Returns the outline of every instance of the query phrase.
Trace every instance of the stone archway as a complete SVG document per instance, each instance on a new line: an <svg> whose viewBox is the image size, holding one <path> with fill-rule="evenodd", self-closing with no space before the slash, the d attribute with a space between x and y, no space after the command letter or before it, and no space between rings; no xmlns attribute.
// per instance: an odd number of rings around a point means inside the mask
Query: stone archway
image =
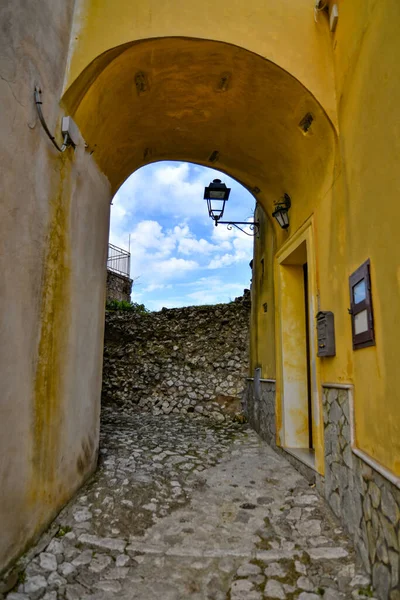
<svg viewBox="0 0 400 600"><path fill-rule="evenodd" d="M11 124L18 123L18 139L27 141L23 156L15 169L16 148L12 144L4 151L8 185L7 212L2 222L6 235L13 235L11 246L17 259L12 270L7 272L8 290L24 284L24 291L35 299L31 306L15 303L7 325L5 340L10 339L4 359L7 418L3 421L7 430L19 431L23 444L17 457L8 431L2 438L2 452L12 457L4 485L6 499L1 508L3 520L9 524L2 543L0 563L7 564L50 519L92 471L96 462L104 305L103 291L110 198L129 174L144 164L163 159L186 160L213 166L230 174L253 192L267 216L276 198L286 191L302 201L293 202L292 216L301 221L313 202L331 182L335 134L331 121L312 93L287 71L257 54L228 43L181 37L165 37L124 44L97 57L66 90L62 101L66 111L74 117L89 148L80 143L76 151L58 156L35 120L34 106L15 105L12 94L7 109ZM39 59L37 69L19 71L23 87L17 92L26 103L38 82L43 89L43 109L54 132L62 77L53 78L65 55L60 50L53 61L50 75ZM312 135L307 135L298 125L308 112L314 116ZM23 221L24 244L15 249L15 236ZM267 330L273 332L274 316L272 311L267 314ZM273 255L269 253L265 265L272 272ZM273 287L269 288L268 302L273 306ZM276 231L277 245L283 241L282 232ZM88 281L94 296L88 302ZM21 364L28 376L20 379ZM273 347L269 360L273 364Z"/></svg>
<svg viewBox="0 0 400 600"><path fill-rule="evenodd" d="M113 193L133 171L148 163L163 160L183 160L217 168L235 178L251 191L256 197L262 222L260 240L274 239L274 246L263 252L264 272L273 273L275 252L285 242L285 234L270 218L276 200L288 192L292 198L291 219L298 228L312 214L319 199L325 196L332 184L336 139L335 128L324 109L309 90L291 74L276 64L246 49L228 43L182 37L165 37L139 41L108 50L88 65L66 92L63 100L78 124L87 144L102 172L107 174ZM270 277L269 284L264 289L263 303L269 306L268 314L260 316L260 291L255 281L252 337L252 362L267 365L267 370L275 373L274 316L274 278ZM323 448L319 431L321 427L320 398L316 372L313 385L315 424L308 429L315 429L317 468L323 473ZM289 412L280 408L285 402L281 393L277 413L278 429L288 429ZM295 405L289 409L296 412L295 427L303 427L303 414ZM317 304L315 283L310 302L311 311ZM284 359L290 362L293 349L290 345ZM313 263L309 280L315 282L315 267ZM263 335L256 341L258 329L263 329ZM281 334L278 326L277 343Z"/></svg>

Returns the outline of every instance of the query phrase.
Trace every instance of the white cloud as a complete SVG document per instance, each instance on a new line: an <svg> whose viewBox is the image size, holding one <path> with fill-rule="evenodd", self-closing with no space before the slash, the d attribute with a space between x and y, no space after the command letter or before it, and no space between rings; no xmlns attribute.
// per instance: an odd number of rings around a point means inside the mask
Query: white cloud
<svg viewBox="0 0 400 600"><path fill-rule="evenodd" d="M232 230L223 229L221 226L221 231L219 231L220 227L218 227L214 229L215 234L213 236L214 240L221 240L218 248L231 251L214 257L210 262L208 266L209 269L217 269L229 266L236 263L243 262L248 262L251 260L253 253L253 245L254 241L253 237L245 234L235 228ZM245 226L245 230L250 233L250 229Z"/></svg>
<svg viewBox="0 0 400 600"><path fill-rule="evenodd" d="M112 209L113 224L122 223L124 219L137 215L141 217L149 214L170 215L183 219L188 218L201 218L203 222L207 220L206 204L203 198L204 188L209 182L211 177L217 177L216 171L208 173L206 169L195 169L187 163L157 163L146 168L141 169L134 173L121 187L114 198Z"/></svg>
<svg viewBox="0 0 400 600"><path fill-rule="evenodd" d="M223 179L232 190L224 218L242 220L250 215L255 201L238 183L218 172L188 163L156 163L139 170L125 182L114 198L111 215L110 241L120 247L128 249L130 235L131 265L131 276L138 279L133 288L133 299L144 303L153 310L163 306L176 306L220 302L240 294L248 284L250 273L246 264L251 260L253 239L236 230L228 231L224 225L215 227L209 218L203 196L204 186L217 177ZM226 275L221 276L227 266ZM218 275L211 275L210 270ZM210 272L208 277L202 276Z"/></svg>
<svg viewBox="0 0 400 600"><path fill-rule="evenodd" d="M212 228L212 238L214 242L222 247L226 246L224 247L230 248L231 246L232 240L235 235L237 230L229 230L225 225L220 225Z"/></svg>
<svg viewBox="0 0 400 600"><path fill-rule="evenodd" d="M211 276L209 277L204 277L195 282L194 283L197 288L196 290L188 294L188 298L192 300L194 304L213 304L219 302L225 302L230 299L232 300L243 293L244 286L240 283L232 282L226 282L220 277Z"/></svg>
<svg viewBox="0 0 400 600"><path fill-rule="evenodd" d="M204 223L208 222L211 226L206 207L206 203L203 198L204 188L213 178L222 178L227 185L232 188L231 196L226 206L226 215L228 219L244 220L253 212L254 198L238 183L229 177L215 170L187 163L167 163L161 162L150 165L137 171L125 181L114 197L112 209L112 235L117 228L126 230L126 224L134 218L141 220L152 215L169 215L182 220L194 218L199 219ZM221 232L225 229L221 226L214 229L216 234Z"/></svg>
<svg viewBox="0 0 400 600"><path fill-rule="evenodd" d="M237 262L234 254L226 254L225 255L216 257L211 260L208 266L208 269L218 269L224 267L229 266Z"/></svg>
<svg viewBox="0 0 400 600"><path fill-rule="evenodd" d="M222 278L213 276L199 278L190 282L180 283L169 287L175 291L170 296L165 294L162 299L151 300L145 305L152 310L159 310L163 307L175 307L193 305L213 304L231 301L236 297L242 295L244 287L241 283L230 282L230 283L225 282ZM175 295L177 290L183 287L193 287L197 289L186 294Z"/></svg>
<svg viewBox="0 0 400 600"><path fill-rule="evenodd" d="M224 241L226 235L215 238L217 242L213 244L203 238L197 239L187 224L183 223L175 226L171 229L164 230L159 222L152 220L145 220L138 222L131 234L132 273L135 277L140 276L144 282L148 291L159 289L154 287L149 290L149 286L157 285L158 279L176 278L181 279L183 274L200 267L211 269L219 269L240 262L247 262L251 260L253 240L240 232L228 231L232 241ZM195 256L196 260L183 258L178 255L189 256ZM215 255L208 264L206 256ZM227 247L231 252L223 252Z"/></svg>
<svg viewBox="0 0 400 600"><path fill-rule="evenodd" d="M197 253L204 254L208 254L220 250L216 245L211 244L206 240L202 238L198 240L193 236L187 236L179 239L178 244L178 251L182 254L188 255Z"/></svg>
<svg viewBox="0 0 400 600"><path fill-rule="evenodd" d="M152 292L156 290L166 289L170 289L172 286L170 283L169 285L163 284L158 284L154 283L147 286L143 289L143 292Z"/></svg>
<svg viewBox="0 0 400 600"><path fill-rule="evenodd" d="M197 262L192 260L187 260L179 258L173 257L169 259L161 261L155 263L155 269L157 273L157 277L168 279L172 277L180 278L189 271L191 271L198 268L199 266Z"/></svg>

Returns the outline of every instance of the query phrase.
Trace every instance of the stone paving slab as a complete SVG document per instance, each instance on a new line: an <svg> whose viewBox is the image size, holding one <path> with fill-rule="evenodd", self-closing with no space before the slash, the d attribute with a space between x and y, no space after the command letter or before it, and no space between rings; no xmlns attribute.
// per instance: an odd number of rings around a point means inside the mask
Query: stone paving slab
<svg viewBox="0 0 400 600"><path fill-rule="evenodd" d="M351 544L314 488L282 457L278 455L246 426L235 424L216 424L202 417L135 415L129 418L108 411L103 417L100 460L97 473L60 514L51 530L57 534L52 538L47 535L19 564L19 578L13 590L2 596L8 600L105 600L116 598L123 600L265 600L269 599L330 600L373 598L369 577L358 568Z"/></svg>

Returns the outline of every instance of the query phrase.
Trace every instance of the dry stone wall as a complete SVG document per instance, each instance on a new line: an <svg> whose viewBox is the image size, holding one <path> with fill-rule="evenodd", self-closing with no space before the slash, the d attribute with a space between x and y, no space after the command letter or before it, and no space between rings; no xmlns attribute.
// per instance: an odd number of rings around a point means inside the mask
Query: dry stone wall
<svg viewBox="0 0 400 600"><path fill-rule="evenodd" d="M365 569L371 576L375 596L381 600L400 600L400 489L361 459L352 449L351 428L351 410L350 391L342 385L323 384L324 445L325 457L325 476L316 476L317 488L326 499L336 517L353 537L356 549ZM244 397L244 409L250 424L271 446L275 447L275 386L273 382L257 379L255 371L255 377L249 380ZM287 460L295 460L286 452ZM298 461L296 467L302 470ZM356 594L351 597L365 597Z"/></svg>
<svg viewBox="0 0 400 600"><path fill-rule="evenodd" d="M107 275L106 296L107 300L111 300L124 301L128 302L131 300L131 296L132 286L133 280L128 277L110 270L111 269L107 269Z"/></svg>
<svg viewBox="0 0 400 600"><path fill-rule="evenodd" d="M353 534L356 547L366 570L372 574L372 582L380 599L400 600L400 490L387 479L373 469L352 452L351 443L350 401L349 390L331 387L323 387L323 403L325 434L325 479L322 491L336 516L340 518L349 532Z"/></svg>
<svg viewBox="0 0 400 600"><path fill-rule="evenodd" d="M250 302L249 292L230 303L210 306L163 309L158 312L143 314L119 311L106 313L102 406L123 405L129 412L143 411L155 414L186 413L201 413L221 422L241 411L241 399L248 373L248 349Z"/></svg>

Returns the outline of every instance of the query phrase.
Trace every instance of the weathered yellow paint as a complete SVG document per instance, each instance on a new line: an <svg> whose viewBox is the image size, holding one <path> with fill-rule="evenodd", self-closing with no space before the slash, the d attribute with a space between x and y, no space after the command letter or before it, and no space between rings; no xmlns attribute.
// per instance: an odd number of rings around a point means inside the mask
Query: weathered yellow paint
<svg viewBox="0 0 400 600"><path fill-rule="evenodd" d="M274 255L287 247L292 252L303 233L307 239L307 258L314 271L309 285L315 307L311 319L315 339L314 314L319 309L335 312L337 357L320 360L313 354L315 400L320 413L314 422L318 471L323 472L323 436L319 390L321 382L354 383L357 445L398 475L400 446L400 406L396 399L400 388L395 331L399 326L399 280L397 227L399 219L399 182L397 166L400 155L399 131L400 57L396 26L400 17L400 8L396 0L356 0L352 3L339 0L339 23L335 34L330 34L327 16L321 13L315 24L310 0L255 0L247 4L205 3L199 12L196 5L180 2L82 0L78 5L64 97L65 106L73 114L98 163L116 191L127 176L142 165L162 159L186 160L216 167L236 178L251 190L255 190L262 226L254 257L251 370L261 365L263 377L277 378L277 408L278 442L282 425L282 361L278 330L273 344L274 310L278 327L282 305L273 274ZM370 257L377 346L356 352L352 351L348 283L349 274ZM285 191L291 195L290 230L283 232L271 220L272 205ZM304 135L298 124L308 111L315 117L310 131ZM144 89L137 91L134 79L139 75L144 80ZM380 221L384 203L391 218ZM221 79L228 73L228 85L221 90ZM212 152L218 151L218 161L210 163Z"/></svg>
<svg viewBox="0 0 400 600"><path fill-rule="evenodd" d="M269 205L287 189L308 189L311 178L317 187L331 185L320 165L331 153L334 137L334 130L324 111L311 94L294 78L274 64L236 46L203 40L172 38L145 41L124 47L117 56L111 51L110 62L104 67L104 61L91 65L96 71L89 80L93 82L88 89L87 73L83 74L67 92L63 100L74 116L101 169L107 174L115 191L134 170L150 162L167 159L186 160L216 167L227 172L251 189L260 188L256 199ZM307 112L315 114L315 127L313 135L305 136L298 125ZM139 94L134 83L136 74L143 74L146 89ZM221 80L226 73L230 74L227 90L220 90ZM210 162L213 151L218 151L218 160Z"/></svg>
<svg viewBox="0 0 400 600"><path fill-rule="evenodd" d="M400 384L400 372L397 366L397 341L400 324L400 304L399 275L400 248L398 234L400 181L398 175L400 152L400 48L397 35L397 25L400 21L400 5L393 0L384 2L359 0L355 2L339 2L339 21L336 33L332 37L338 110L339 134L331 189L325 188L325 193L315 192L311 180L309 192L301 195L290 211L291 225L288 233L277 232L278 258L281 244L285 249L296 236L302 224L302 218L312 214L314 223L315 291L316 309L333 310L335 317L336 357L316 360L317 374L323 382L354 383L356 445L379 463L396 474L400 475L400 406L398 399ZM374 310L376 346L356 351L352 350L351 321L347 310L350 304L348 277L368 257L371 261L372 294ZM282 410L280 399L282 394L281 349L277 331L277 362L278 428L282 428ZM277 324L281 316L281 304L276 296ZM316 432L321 445L323 429L321 425ZM326 26L323 14L320 19L320 27ZM273 371L262 375L273 377Z"/></svg>
<svg viewBox="0 0 400 600"><path fill-rule="evenodd" d="M262 233L256 240L254 247L251 292L252 306L250 336L250 371L248 375L252 376L254 368L260 367L263 377L275 378L275 355L272 341L275 337L275 319L274 280L273 271L275 248L275 231L269 219L264 211L259 206L254 217L259 220Z"/></svg>
<svg viewBox="0 0 400 600"><path fill-rule="evenodd" d="M335 199L340 195L340 203L331 217L331 222L341 218L341 253L337 260L331 255L330 262L339 265L334 279L341 301L336 303L334 309L340 320L339 341L340 352L344 360L350 350L352 357L352 371L335 368L335 361L327 361L324 376L325 380L332 380L334 370L342 377L354 382L355 396L356 437L358 446L373 458L396 474L400 476L400 405L399 401L400 379L397 356L397 341L400 324L400 301L397 273L400 257L398 226L400 218L400 181L398 171L400 155L400 48L398 41L398 24L400 20L400 4L395 0L377 0L346 2L339 1L340 22L333 41L339 118L341 134L341 171L333 192ZM349 302L347 278L368 257L371 261L372 294L375 322L376 346L351 352L350 319L346 313ZM324 281L321 280L321 297L326 303L329 292L325 274Z"/></svg>
<svg viewBox="0 0 400 600"><path fill-rule="evenodd" d="M63 101L76 120L99 166L108 177L114 192L135 169L153 161L167 159L184 160L212 166L228 173L254 192L260 207L259 212L262 229L253 260L252 367L261 366L263 377L275 377L275 353L273 341L275 328L273 266L274 254L287 236L270 219L274 201L287 191L293 198L291 220L298 227L312 214L315 198L325 196L332 186L335 146L335 98L332 82L330 36L326 28L315 25L312 8L307 3L270 2L261 4L256 0L255 7L264 11L274 36L266 36L264 31L258 40L254 27L238 38L237 29L231 32L230 27L238 23L235 8L230 5L223 31L216 32L215 25L218 21L214 11L211 26L201 32L201 18L209 19L205 9L199 19L193 20L193 11L186 6L179 18L158 23L161 10L155 11L150 29L141 20L142 3L128 8L135 11L135 19L111 17L109 3L86 2L82 4L78 21L76 41L70 61L69 79ZM314 116L312 130L306 135L298 124L308 112ZM144 81L144 89L137 91L134 80L137 75ZM220 81L227 73L229 85L221 90ZM219 152L217 162L209 162L213 151ZM279 44L278 37L285 38L285 43ZM288 49L287 36L292 39Z"/></svg>
<svg viewBox="0 0 400 600"><path fill-rule="evenodd" d="M276 375L277 381L276 401L277 421L277 444L288 447L308 448L308 422L305 324L305 311L303 273L303 263L308 262L308 292L310 328L309 332L310 354L310 385L312 409L312 433L315 452L315 467L322 475L324 471L323 421L321 405L321 383L320 366L315 357L317 344L315 327L313 325L313 316L317 312L318 300L317 275L317 266L315 248L315 225L312 217L302 225L277 252L275 263L275 274L276 336L275 341L277 365Z"/></svg>
<svg viewBox="0 0 400 600"><path fill-rule="evenodd" d="M69 178L64 172L71 166L61 156L60 161L60 180L58 194L50 203L50 220L42 286L42 301L40 315L41 330L36 369L33 409L33 418L34 422L33 433L32 479L30 486L31 502L37 503L39 497L42 508L46 510L44 505L54 503L53 495L62 496L57 478L60 446L62 431L63 412L64 408L61 403L63 382L63 366L68 345L70 257L69 222L70 199Z"/></svg>
<svg viewBox="0 0 400 600"><path fill-rule="evenodd" d="M299 448L308 448L308 432L309 428L308 423L308 417L307 413L303 410L299 409L290 409L289 413L291 418L296 424L296 431L295 429L296 436L299 441Z"/></svg>
<svg viewBox="0 0 400 600"><path fill-rule="evenodd" d="M336 119L336 111L331 54L330 36L326 27L321 28L313 20L313 0L252 0L246 3L223 0L217 3L210 0L205 0L201 3L184 0L110 0L78 0L70 55L67 88L71 86L94 61L103 61L107 52L124 44L157 38L180 37L214 40L246 49L278 65L302 82L318 100L332 119ZM86 76L93 80L92 69Z"/></svg>

